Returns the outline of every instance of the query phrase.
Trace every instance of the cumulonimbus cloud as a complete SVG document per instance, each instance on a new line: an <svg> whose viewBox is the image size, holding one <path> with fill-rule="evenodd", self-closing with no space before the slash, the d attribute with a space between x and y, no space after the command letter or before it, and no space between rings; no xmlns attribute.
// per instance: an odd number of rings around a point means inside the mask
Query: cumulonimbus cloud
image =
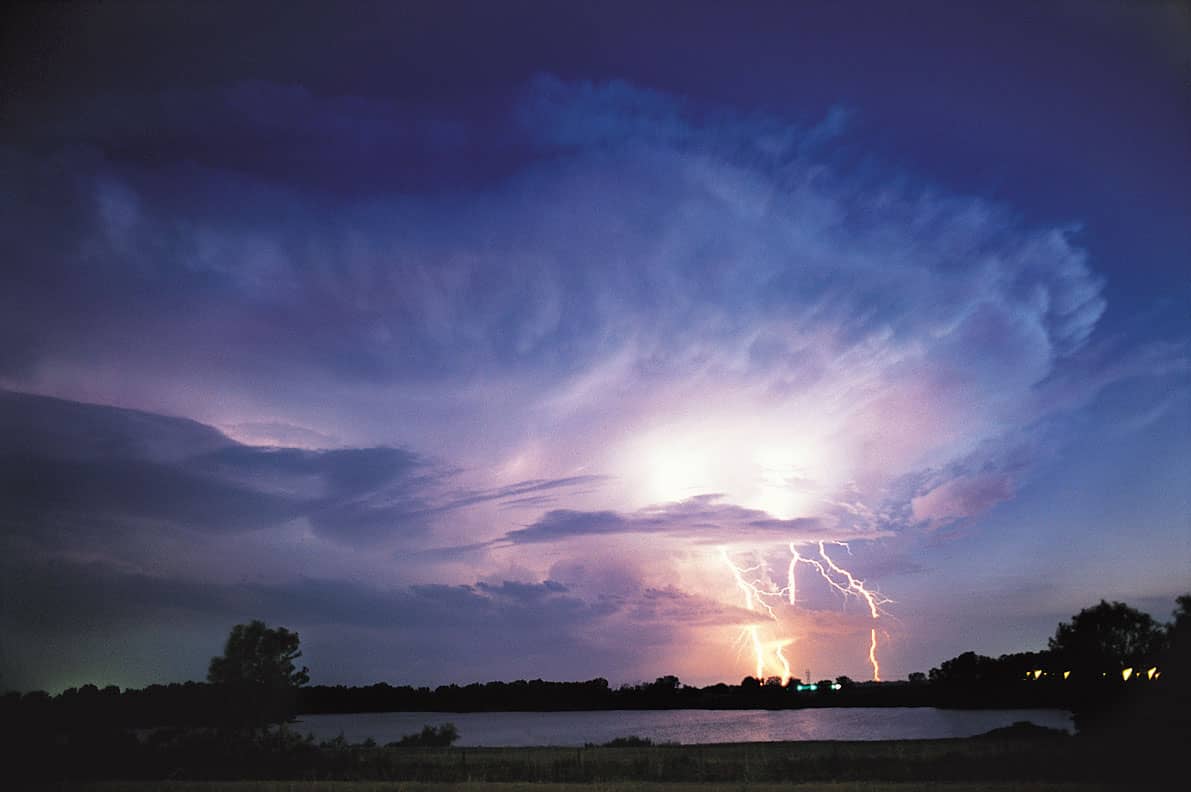
<svg viewBox="0 0 1191 792"><path fill-rule="evenodd" d="M832 145L848 132L846 111L812 124L731 112L623 83L580 83L540 77L485 122L421 122L396 102L319 96L298 86L257 83L214 89L197 104L145 97L99 98L54 122L49 146L0 146L0 168L9 178L0 211L9 287L0 292L0 385L77 400L145 407L139 414L72 405L0 407L7 505L6 538L41 553L53 528L97 518L89 551L122 565L163 525L221 552L262 525L278 531L275 548L327 541L302 556L302 575L328 570L327 549L351 551L335 572L369 566L373 580L412 579L443 624L465 631L500 599L509 624L531 613L513 605L539 595L558 613L602 614L609 602L574 604L569 592L470 583L509 562L495 548L516 547L518 581L537 581L566 543L640 535L693 545L870 537L975 518L1025 487L1033 449L1006 454L1021 433L1040 434L1111 386L1136 377L1186 377L1186 348L1157 342L1142 350L1097 338L1106 295L1074 226L1035 225L994 201L954 193L879 164L847 162ZM402 177L417 158L432 163L487 161L480 175L448 166L441 180ZM202 154L195 149L219 137L270 142ZM213 425L273 439L275 449L230 440ZM396 535L420 537L422 547L378 554ZM670 612L675 597L657 593L640 612ZM133 535L123 547L105 532L117 523ZM152 414L194 415L202 424ZM367 190L341 189L358 176Z"/></svg>

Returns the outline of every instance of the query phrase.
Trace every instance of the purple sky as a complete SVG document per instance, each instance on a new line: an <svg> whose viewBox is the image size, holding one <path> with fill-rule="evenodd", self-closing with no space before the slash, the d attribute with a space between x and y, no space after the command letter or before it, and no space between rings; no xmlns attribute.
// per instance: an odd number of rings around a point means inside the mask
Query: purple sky
<svg viewBox="0 0 1191 792"><path fill-rule="evenodd" d="M871 4L501 3L224 4L90 4L20 7L4 20L0 145L0 689L201 679L231 625L258 617L299 631L314 683L432 684L524 678L646 680L668 673L698 685L757 673L870 678L874 635L883 679L903 678L969 649L990 655L1043 648L1058 621L1105 597L1166 617L1191 582L1191 283L1191 13L1181 4L1104 2L981 5L913 2L889 14ZM874 619L863 593L885 600Z"/></svg>

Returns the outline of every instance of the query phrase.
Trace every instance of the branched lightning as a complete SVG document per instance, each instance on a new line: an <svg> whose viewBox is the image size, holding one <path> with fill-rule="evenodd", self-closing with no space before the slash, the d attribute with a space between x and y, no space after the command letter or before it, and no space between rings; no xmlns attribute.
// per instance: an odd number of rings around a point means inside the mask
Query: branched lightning
<svg viewBox="0 0 1191 792"><path fill-rule="evenodd" d="M866 589L863 581L856 579L852 574L838 566L825 552L824 542L820 541L818 544L820 555L832 570L846 578L848 584L846 593L854 593L868 604L872 618L877 619L880 614L879 606L892 602ZM847 544L842 542L834 542L839 545L850 551ZM836 588L844 591L844 587L836 586Z"/></svg>
<svg viewBox="0 0 1191 792"><path fill-rule="evenodd" d="M744 593L746 609L762 612L772 620L777 621L778 615L770 599L780 600L785 594L784 589L775 589L764 580L765 572L764 565L759 564L749 567L740 567L732 561L725 548L720 549L722 559L732 572L738 588ZM784 686L791 677L789 663L782 650L793 642L792 637L767 643L761 640L758 625L753 624L746 627L741 639L751 644L754 653L756 678L763 679L767 665L766 658L772 653L780 670L779 674Z"/></svg>
<svg viewBox="0 0 1191 792"><path fill-rule="evenodd" d="M721 557L732 572L737 586L744 593L746 607L751 611L761 612L774 621L778 621L777 607L783 599L791 606L797 606L796 567L801 562L814 568L828 585L845 597L855 596L866 604L874 622L883 614L882 606L893 602L869 588L860 580L830 557L826 551L826 542L817 542L818 558L800 553L795 542L788 543L791 557L786 570L786 585L778 589L768 578L764 563L742 568L733 562L725 549L721 548ZM762 678L767 665L766 659L772 653L784 684L791 678L790 663L782 650L794 641L788 638L766 643L760 638L758 624L747 627L742 637L751 643L755 657L757 678ZM877 655L877 630L875 624L870 630L868 658L873 670L873 681L880 681L880 667ZM830 542L843 548L850 554L850 547L844 542Z"/></svg>

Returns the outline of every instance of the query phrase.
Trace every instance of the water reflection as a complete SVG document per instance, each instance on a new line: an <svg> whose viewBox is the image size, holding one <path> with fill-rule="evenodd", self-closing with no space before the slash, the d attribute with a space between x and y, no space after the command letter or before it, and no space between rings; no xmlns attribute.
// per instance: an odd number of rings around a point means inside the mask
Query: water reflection
<svg viewBox="0 0 1191 792"><path fill-rule="evenodd" d="M420 730L423 726L454 722L461 735L458 746L572 746L606 742L616 737L634 735L658 741L691 744L762 741L927 739L971 736L1020 721L1073 732L1070 713L1059 710L946 710L931 708L818 708L794 710L675 710L653 711L450 713L377 713L306 715L293 728L303 733L312 732L318 740L334 738L342 733L349 742L360 742L370 737L383 744Z"/></svg>

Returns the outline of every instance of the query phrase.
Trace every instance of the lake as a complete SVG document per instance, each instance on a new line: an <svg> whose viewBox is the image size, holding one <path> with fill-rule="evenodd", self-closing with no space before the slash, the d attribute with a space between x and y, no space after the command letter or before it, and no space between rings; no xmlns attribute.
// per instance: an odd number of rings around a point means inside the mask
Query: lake
<svg viewBox="0 0 1191 792"><path fill-rule="evenodd" d="M1073 732L1070 713L1062 710L952 710L923 707L885 708L814 708L790 710L635 710L624 711L463 713L411 712L304 715L291 728L301 733L312 732L317 740L331 739L341 734L350 742L361 742L370 737L382 745L421 730L424 725L456 724L460 734L458 746L580 746L632 735L663 742L694 744L765 741L926 739L968 737L1020 721Z"/></svg>

